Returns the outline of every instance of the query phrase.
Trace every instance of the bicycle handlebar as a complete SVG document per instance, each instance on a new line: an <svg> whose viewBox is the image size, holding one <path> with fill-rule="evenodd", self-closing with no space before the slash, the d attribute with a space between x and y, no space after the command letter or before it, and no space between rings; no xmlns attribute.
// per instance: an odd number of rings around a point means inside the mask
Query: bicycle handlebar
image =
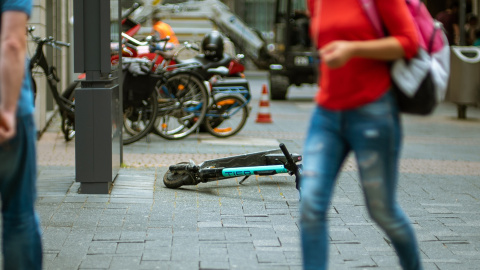
<svg viewBox="0 0 480 270"><path fill-rule="evenodd" d="M138 63L147 64L151 64L152 61L148 59L143 58L129 57L123 57L122 60L122 62L126 64L129 63Z"/></svg>
<svg viewBox="0 0 480 270"><path fill-rule="evenodd" d="M60 41L54 41L55 45L58 45L68 47L70 46L70 43L68 43Z"/></svg>
<svg viewBox="0 0 480 270"><path fill-rule="evenodd" d="M127 10L125 10L127 11L120 16L122 17L120 18L125 19L135 12L141 5L141 4L137 2L133 4L132 7L131 7Z"/></svg>
<svg viewBox="0 0 480 270"><path fill-rule="evenodd" d="M195 44L187 42L184 42L184 46L189 49L195 50L196 51L200 51L200 48Z"/></svg>
<svg viewBox="0 0 480 270"><path fill-rule="evenodd" d="M167 43L171 40L170 36L166 36L165 38L159 39L157 37L153 36L149 36L148 35L146 43L147 41L149 44L149 48L150 52L154 52L156 53L164 51L167 51L167 45L170 43Z"/></svg>
<svg viewBox="0 0 480 270"><path fill-rule="evenodd" d="M39 44L42 43L51 46L55 48L60 49L60 47L58 46L69 47L70 45L70 43L65 42L56 40L51 36L47 38L43 38L43 39L38 36L33 35L33 33L35 30L35 26L29 26L27 29L28 32L31 36L35 42L35 43Z"/></svg>
<svg viewBox="0 0 480 270"><path fill-rule="evenodd" d="M150 44L147 42L142 42L134 38L123 32L122 31L121 35L124 39L130 41L130 43L136 46L145 46Z"/></svg>

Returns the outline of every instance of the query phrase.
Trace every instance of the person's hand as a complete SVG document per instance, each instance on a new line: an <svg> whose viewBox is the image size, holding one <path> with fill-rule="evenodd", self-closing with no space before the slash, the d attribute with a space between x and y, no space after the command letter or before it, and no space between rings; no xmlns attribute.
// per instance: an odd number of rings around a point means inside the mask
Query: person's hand
<svg viewBox="0 0 480 270"><path fill-rule="evenodd" d="M339 68L343 66L353 55L353 43L346 41L334 41L327 44L319 50L320 55L323 62L325 62L328 67L333 68Z"/></svg>
<svg viewBox="0 0 480 270"><path fill-rule="evenodd" d="M8 112L3 110L0 107L0 144L1 144L9 140L15 136L16 130L16 118L15 113Z"/></svg>

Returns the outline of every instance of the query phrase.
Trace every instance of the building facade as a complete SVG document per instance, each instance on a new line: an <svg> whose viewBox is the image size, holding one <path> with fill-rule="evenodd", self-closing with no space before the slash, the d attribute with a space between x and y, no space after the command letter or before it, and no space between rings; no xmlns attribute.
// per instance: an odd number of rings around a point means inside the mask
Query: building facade
<svg viewBox="0 0 480 270"><path fill-rule="evenodd" d="M72 10L73 0L34 0L32 15L29 21L29 25L35 27L33 34L42 38L52 36L57 40L72 43L73 37L73 14ZM45 128L48 122L55 111L56 106L51 93L47 86L46 78L39 68L33 70L33 75L37 88L37 92L35 118L38 130L41 131ZM69 82L73 80L72 66L73 64L73 48L56 49L45 45L44 51L47 57L47 61L57 67L57 73L60 80L58 86L58 90L65 89ZM30 39L28 46L30 55L33 55L36 47L35 43Z"/></svg>

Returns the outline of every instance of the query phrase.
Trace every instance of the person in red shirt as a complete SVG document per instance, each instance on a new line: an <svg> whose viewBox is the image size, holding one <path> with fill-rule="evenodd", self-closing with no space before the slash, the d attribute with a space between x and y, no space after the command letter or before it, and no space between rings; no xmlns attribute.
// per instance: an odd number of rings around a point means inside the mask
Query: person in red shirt
<svg viewBox="0 0 480 270"><path fill-rule="evenodd" d="M170 25L162 21L162 19L159 13L155 12L152 16L153 34L160 38L161 39L166 38L168 35L170 38L169 42L175 45L176 45L180 44L173 30Z"/></svg>
<svg viewBox="0 0 480 270"><path fill-rule="evenodd" d="M374 29L359 0L338 0L334 1L308 0L309 12L311 16L311 37L317 46L321 59L319 67L320 71L319 89L315 98L316 106L312 115L303 150L303 174L300 186L300 228L304 269L327 269L328 251L327 214L335 183L343 163L350 152L355 154L361 183L365 198L366 206L371 217L388 236L399 257L403 269L422 269L416 238L410 222L396 201L396 190L402 131L398 109L391 91L391 83L389 62L401 58L409 59L415 56L418 50L418 39L414 24L404 0L374 0L389 37L378 38Z"/></svg>

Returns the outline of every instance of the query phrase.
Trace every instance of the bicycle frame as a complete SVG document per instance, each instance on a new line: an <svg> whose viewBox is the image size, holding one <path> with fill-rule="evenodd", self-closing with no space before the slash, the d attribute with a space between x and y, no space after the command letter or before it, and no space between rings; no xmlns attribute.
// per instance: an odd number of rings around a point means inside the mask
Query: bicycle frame
<svg viewBox="0 0 480 270"><path fill-rule="evenodd" d="M61 111L67 113L69 117L74 117L74 104L66 97L60 95L57 86L59 81L60 81L56 74L56 70L54 66L50 66L47 61L43 49L44 45L46 41L41 40L37 42L37 46L35 52L30 61L30 71L32 71L34 67L39 66L44 72L46 76L49 87L54 98ZM70 95L76 87L71 86L71 88L69 88L63 93L66 95ZM31 72L32 79L33 81L33 72Z"/></svg>
<svg viewBox="0 0 480 270"><path fill-rule="evenodd" d="M239 94L243 96L247 100L247 104L251 99L251 95L250 93L245 87L241 86L231 86L219 87L213 86L211 92L213 97L216 94L223 94L230 95Z"/></svg>
<svg viewBox="0 0 480 270"><path fill-rule="evenodd" d="M208 110L205 116L208 117L213 117L217 118L221 117L227 119L234 115L246 106L248 105L249 100L246 100L248 101L244 103L239 106L237 105L232 107L226 110L227 114L223 113L222 114L214 113L208 113ZM215 99L212 103L216 103ZM232 110L231 108L232 108L234 109ZM234 102L233 104L235 104ZM196 114L198 114L197 112Z"/></svg>

